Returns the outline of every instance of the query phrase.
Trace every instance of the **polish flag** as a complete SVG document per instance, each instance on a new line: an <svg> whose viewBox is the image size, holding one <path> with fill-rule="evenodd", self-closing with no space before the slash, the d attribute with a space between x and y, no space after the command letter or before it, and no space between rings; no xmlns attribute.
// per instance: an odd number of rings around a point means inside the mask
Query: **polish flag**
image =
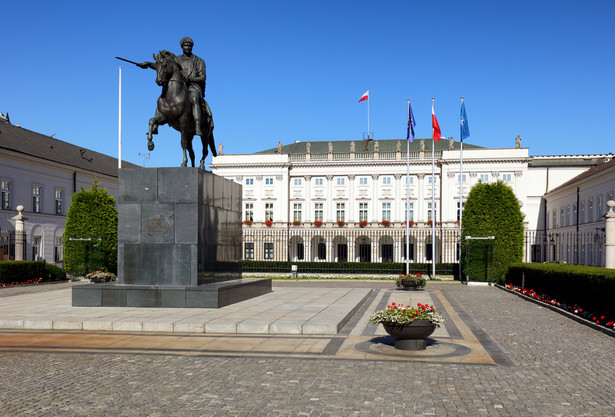
<svg viewBox="0 0 615 417"><path fill-rule="evenodd" d="M437 119L435 115L433 104L432 105L432 120L433 136L433 140L438 141L439 143L441 136L441 132Z"/></svg>
<svg viewBox="0 0 615 417"><path fill-rule="evenodd" d="M367 90L362 96L359 101L360 102L364 101L369 99L369 90Z"/></svg>

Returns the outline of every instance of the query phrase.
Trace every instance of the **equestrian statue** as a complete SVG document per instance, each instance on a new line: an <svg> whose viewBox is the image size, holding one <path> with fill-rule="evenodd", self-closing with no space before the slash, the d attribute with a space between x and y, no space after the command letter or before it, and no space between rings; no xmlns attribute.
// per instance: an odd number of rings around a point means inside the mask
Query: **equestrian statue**
<svg viewBox="0 0 615 417"><path fill-rule="evenodd" d="M208 154L208 145L213 156L217 156L213 133L214 126L211 110L204 98L206 74L205 61L192 53L193 43L192 39L185 37L179 41L184 54L177 56L168 51L162 50L157 55L153 54L155 62L146 62L138 63L121 58L117 58L134 64L142 68L153 68L156 72L156 83L163 88L157 103L157 107L154 117L149 120L149 129L147 133L148 148L151 152L154 148L153 135L158 133L158 126L167 124L181 133L181 143L183 154L182 168L186 166L188 154L193 168L195 164L195 156L192 144L194 135L201 136L203 152L200 162L200 168L204 169L205 159Z"/></svg>

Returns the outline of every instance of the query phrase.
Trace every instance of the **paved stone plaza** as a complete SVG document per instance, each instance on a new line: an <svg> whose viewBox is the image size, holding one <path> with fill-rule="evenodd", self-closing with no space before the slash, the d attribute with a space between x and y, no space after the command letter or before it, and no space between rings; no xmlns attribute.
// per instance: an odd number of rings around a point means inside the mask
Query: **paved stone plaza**
<svg viewBox="0 0 615 417"><path fill-rule="evenodd" d="M299 283L274 281L274 293L259 297L262 311L266 303L273 307L264 316L271 318L266 331L240 332L236 320L234 332L206 332L210 316L226 309L232 317L231 305L220 310L193 312L205 326L197 331L182 332L166 325L147 332L143 323L161 318L143 317L140 331L48 329L26 328L28 311L39 305L62 303L63 293L71 290L65 286L0 290L0 351L0 416L412 416L416 415L615 416L615 339L552 311L494 287L464 286L458 283L429 283L425 291L414 293L394 290L394 283L334 281ZM381 327L367 323L367 316L391 302L433 302L448 319L446 326L435 332L425 352L396 351ZM299 332L310 310L313 317L326 315L332 323L350 311L341 321L339 333L310 334ZM323 313L338 301L352 294L362 294L359 300L333 314ZM288 303L309 303L301 297L312 297L311 306L284 312ZM283 332L270 324L282 320L288 325ZM175 309L162 309L174 324ZM248 300L235 306L259 308ZM56 312L47 310L47 315L61 321ZM104 314L123 314L111 307Z"/></svg>

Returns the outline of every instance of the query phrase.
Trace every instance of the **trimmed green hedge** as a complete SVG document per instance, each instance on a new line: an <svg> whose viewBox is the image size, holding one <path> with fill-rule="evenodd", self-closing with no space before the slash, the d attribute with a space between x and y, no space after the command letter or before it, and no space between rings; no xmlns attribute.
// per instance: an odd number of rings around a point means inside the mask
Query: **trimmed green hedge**
<svg viewBox="0 0 615 417"><path fill-rule="evenodd" d="M90 190L82 190L73 195L67 217L64 232L64 268L73 275L79 275L83 276L93 271L98 270L117 272L117 250L118 218L114 197L108 194L106 188L98 188L99 182L95 180ZM79 240L90 238L90 241Z"/></svg>
<svg viewBox="0 0 615 417"><path fill-rule="evenodd" d="M523 218L518 201L512 189L501 181L494 183L487 183L479 182L473 186L464 205L462 228L462 248L461 246L463 275L469 275L471 280L490 280L503 283L509 264L522 261L523 252L524 230ZM469 271L465 271L468 257L465 236L495 236L493 243L493 264L491 270L491 276L485 273L486 269L485 263L489 261L485 256L470 256ZM486 243L475 243L474 246L480 246Z"/></svg>
<svg viewBox="0 0 615 417"><path fill-rule="evenodd" d="M291 273L291 265L297 265L297 273L304 273L375 274L401 274L405 273L405 263L332 262L306 262L300 261L296 262L264 261L248 261L244 260L242 266L244 272L285 273ZM458 276L458 263L444 263L442 264L436 264L436 273L443 275L451 275ZM409 263L409 273L420 273L424 275L431 275L432 269L432 263Z"/></svg>
<svg viewBox="0 0 615 417"><path fill-rule="evenodd" d="M41 278L45 281L61 281L66 280L66 273L60 268L54 265L48 264L42 261L0 261L0 282L6 283L17 282L24 282L32 279Z"/></svg>
<svg viewBox="0 0 615 417"><path fill-rule="evenodd" d="M510 265L506 278L507 282L529 289L547 294L565 303L573 305L577 304L582 306L586 309L598 312L608 311L613 312L615 288L615 270L598 267L562 264L515 263Z"/></svg>

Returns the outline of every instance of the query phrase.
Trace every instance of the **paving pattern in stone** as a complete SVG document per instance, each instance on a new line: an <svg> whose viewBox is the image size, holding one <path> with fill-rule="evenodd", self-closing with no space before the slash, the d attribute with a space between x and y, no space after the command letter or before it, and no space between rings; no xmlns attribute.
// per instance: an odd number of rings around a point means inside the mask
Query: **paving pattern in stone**
<svg viewBox="0 0 615 417"><path fill-rule="evenodd" d="M35 416L333 416L496 415L513 416L615 416L615 339L551 311L493 287L467 287L462 285L429 283L426 291L411 294L373 285L374 291L337 335L300 335L194 334L19 330L0 330L0 416ZM366 316L390 302L409 298L411 302L432 302L448 316L447 326L436 331L426 352L398 352L379 327L366 323Z"/></svg>

